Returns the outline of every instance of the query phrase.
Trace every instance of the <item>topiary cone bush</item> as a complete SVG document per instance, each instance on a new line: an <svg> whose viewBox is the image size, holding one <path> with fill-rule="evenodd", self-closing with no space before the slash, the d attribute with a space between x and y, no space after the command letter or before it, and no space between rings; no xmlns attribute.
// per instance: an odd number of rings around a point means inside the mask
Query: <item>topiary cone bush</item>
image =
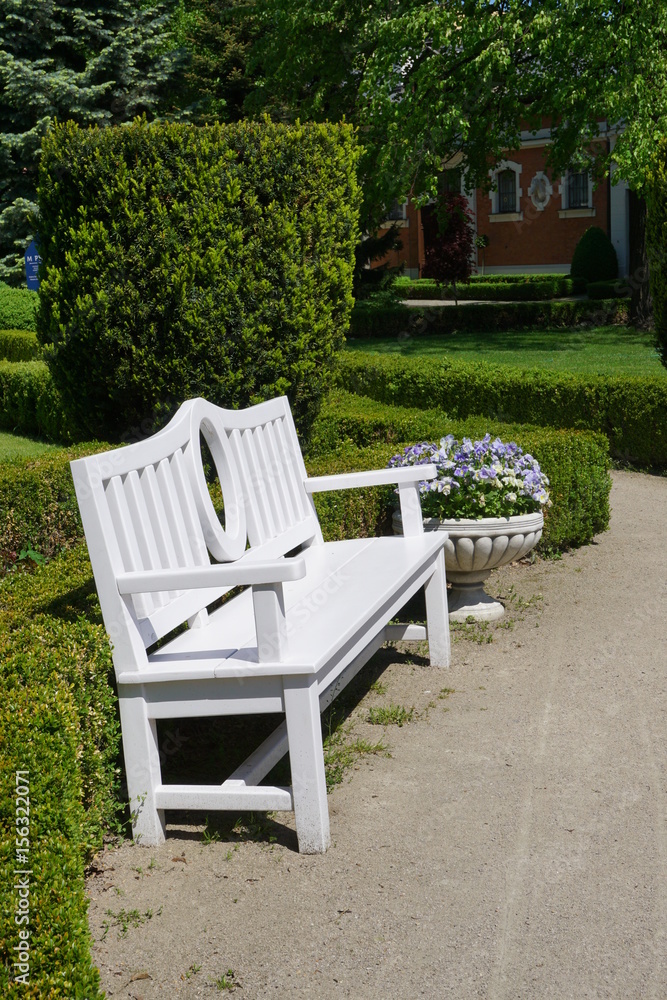
<svg viewBox="0 0 667 1000"><path fill-rule="evenodd" d="M588 282L606 281L616 279L618 275L618 262L615 249L606 233L599 227L594 226L587 229L579 241L575 249L571 264L570 276L573 280L578 279Z"/></svg>
<svg viewBox="0 0 667 1000"><path fill-rule="evenodd" d="M663 139L660 144L647 178L646 191L647 214L646 221L646 245L649 268L650 287L652 299L656 346L663 365L667 366L667 139Z"/></svg>
<svg viewBox="0 0 667 1000"><path fill-rule="evenodd" d="M111 441L156 430L185 398L203 396L223 407L240 408L286 392L300 432L307 431L329 382L336 352L342 347L352 305L352 282L360 196L356 179L357 145L350 125L281 125L263 121L205 127L137 121L122 127L83 129L70 122L55 127L45 138L40 168L40 246L44 264L36 331L75 433Z"/></svg>

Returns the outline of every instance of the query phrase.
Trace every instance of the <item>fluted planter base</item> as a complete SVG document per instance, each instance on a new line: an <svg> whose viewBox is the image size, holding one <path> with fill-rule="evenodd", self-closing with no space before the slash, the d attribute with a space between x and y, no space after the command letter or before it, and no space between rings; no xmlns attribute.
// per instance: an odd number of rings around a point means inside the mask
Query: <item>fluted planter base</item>
<svg viewBox="0 0 667 1000"><path fill-rule="evenodd" d="M502 603L496 600L486 593L483 582L456 582L451 579L451 587L448 597L449 617L451 621L464 622L470 617L480 621L492 621L500 618L504 615L505 609Z"/></svg>
<svg viewBox="0 0 667 1000"><path fill-rule="evenodd" d="M436 518L424 518L424 529L445 531L449 534L445 546L445 560L447 580L452 585L449 597L449 616L451 621L464 621L470 617L482 621L492 621L504 616L504 606L486 593L483 585L492 570L524 557L540 540L543 527L543 514L539 512L504 518L440 520ZM395 533L402 534L402 521L398 510L392 519Z"/></svg>

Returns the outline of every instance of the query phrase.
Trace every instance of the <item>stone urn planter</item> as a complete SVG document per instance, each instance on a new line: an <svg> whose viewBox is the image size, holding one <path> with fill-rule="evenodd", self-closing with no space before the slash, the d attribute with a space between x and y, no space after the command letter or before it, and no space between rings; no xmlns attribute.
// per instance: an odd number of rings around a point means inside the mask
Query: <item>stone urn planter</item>
<svg viewBox="0 0 667 1000"><path fill-rule="evenodd" d="M502 604L486 594L483 585L491 570L522 558L534 547L541 538L544 520L542 511L503 518L462 519L442 520L435 518L424 518L424 529L448 531L449 536L445 546L446 576L452 587L449 597L449 618L454 621L464 621L470 616L478 620L489 621L502 617L505 609ZM396 534L402 534L402 522L399 510L393 514L393 529Z"/></svg>

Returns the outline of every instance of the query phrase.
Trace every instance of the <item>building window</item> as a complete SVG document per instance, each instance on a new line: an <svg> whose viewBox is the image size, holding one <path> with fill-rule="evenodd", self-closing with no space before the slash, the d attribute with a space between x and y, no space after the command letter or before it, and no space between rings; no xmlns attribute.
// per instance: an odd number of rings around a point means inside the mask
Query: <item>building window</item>
<svg viewBox="0 0 667 1000"><path fill-rule="evenodd" d="M387 221L400 221L406 219L406 212L407 202L400 202L396 199L390 207L386 217Z"/></svg>
<svg viewBox="0 0 667 1000"><path fill-rule="evenodd" d="M500 162L495 170L490 171L491 187L489 194L491 205L491 212L489 216L489 221L494 222L521 221L523 217L520 207L523 191L520 185L520 179L523 168L521 163L508 160Z"/></svg>
<svg viewBox="0 0 667 1000"><path fill-rule="evenodd" d="M516 176L514 171L510 169L500 171L497 175L498 195L498 213L513 213L517 211L516 204Z"/></svg>
<svg viewBox="0 0 667 1000"><path fill-rule="evenodd" d="M441 194L461 195L461 185L462 175L459 169L454 168L444 171L441 178Z"/></svg>
<svg viewBox="0 0 667 1000"><path fill-rule="evenodd" d="M590 207L589 202L589 178L587 170L578 172L568 172L567 179L567 209L578 209Z"/></svg>

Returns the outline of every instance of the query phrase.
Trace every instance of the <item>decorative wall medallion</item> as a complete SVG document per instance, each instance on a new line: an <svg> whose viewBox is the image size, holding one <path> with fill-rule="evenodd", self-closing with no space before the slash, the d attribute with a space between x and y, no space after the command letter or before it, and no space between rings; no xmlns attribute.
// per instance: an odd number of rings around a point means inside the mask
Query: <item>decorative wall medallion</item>
<svg viewBox="0 0 667 1000"><path fill-rule="evenodd" d="M539 211L543 211L549 202L553 193L553 188L547 176L542 171L538 171L532 179L528 192L530 198L533 204Z"/></svg>

